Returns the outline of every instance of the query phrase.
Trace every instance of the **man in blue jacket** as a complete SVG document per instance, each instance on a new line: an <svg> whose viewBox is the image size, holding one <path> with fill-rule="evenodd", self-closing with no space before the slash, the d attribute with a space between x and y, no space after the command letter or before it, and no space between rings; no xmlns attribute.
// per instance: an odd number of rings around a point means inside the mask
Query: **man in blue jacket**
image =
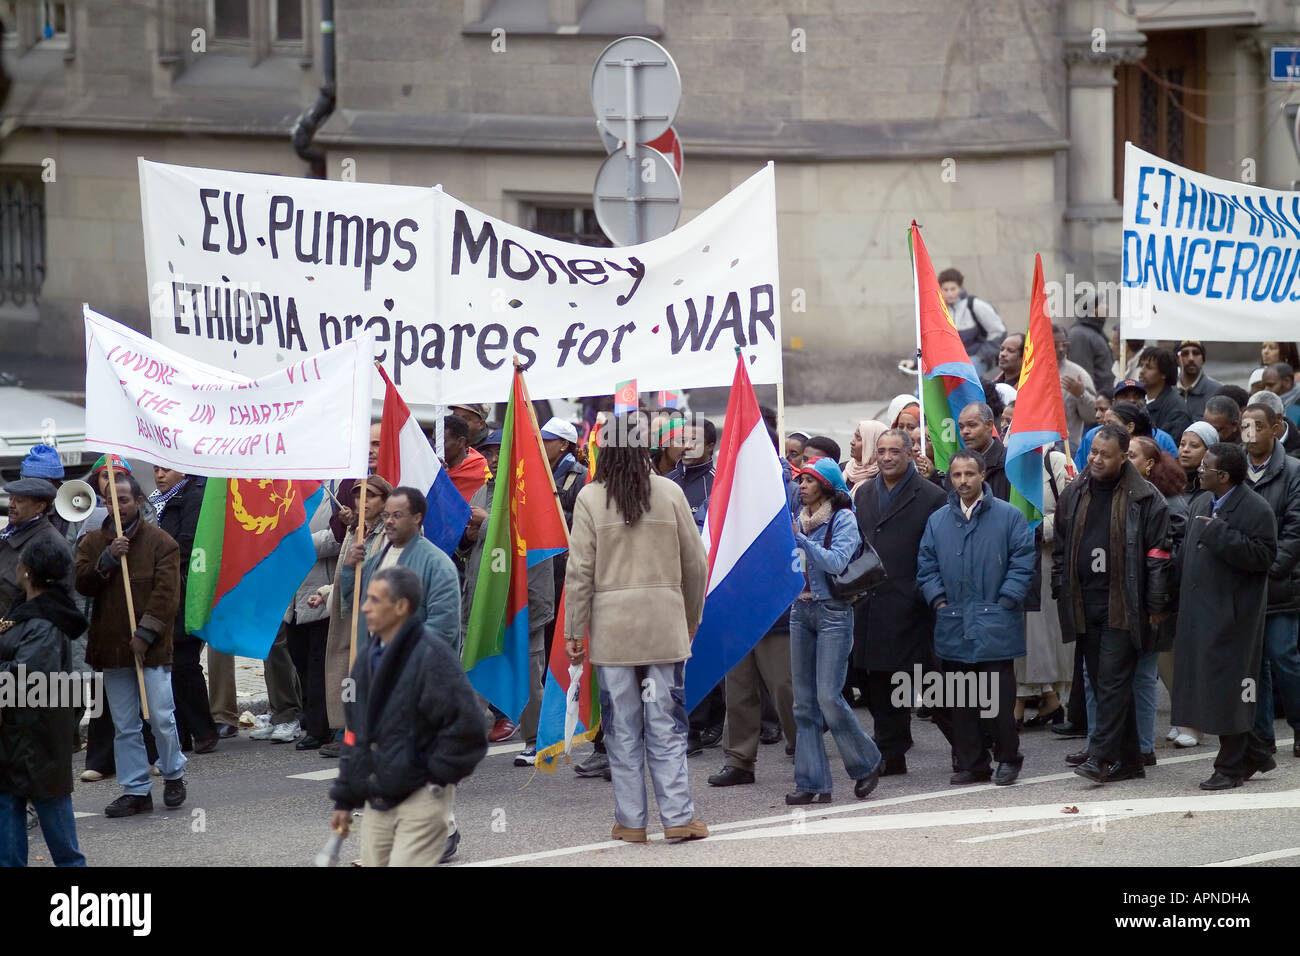
<svg viewBox="0 0 1300 956"><path fill-rule="evenodd" d="M1013 661L1026 653L1023 605L1034 578L1036 555L1034 534L1020 511L995 497L985 479L985 464L978 451L960 450L949 460L948 479L953 488L946 506L929 517L920 545L917 579L923 598L936 610L935 651L943 669L944 706L951 707L954 767L953 784L984 782L992 778L997 785L1010 785L1018 776L1023 762L1014 712L1016 689ZM991 772L984 733L991 735L997 771Z"/></svg>

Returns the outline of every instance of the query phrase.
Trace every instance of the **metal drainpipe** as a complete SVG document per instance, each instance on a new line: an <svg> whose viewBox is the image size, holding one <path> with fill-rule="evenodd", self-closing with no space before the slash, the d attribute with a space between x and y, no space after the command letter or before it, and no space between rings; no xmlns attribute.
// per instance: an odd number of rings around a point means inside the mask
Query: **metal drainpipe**
<svg viewBox="0 0 1300 956"><path fill-rule="evenodd" d="M336 104L334 9L334 0L321 0L321 23L323 74L323 84L314 104L296 120L291 136L291 142L298 156L310 164L312 178L326 179L325 150L312 144L313 137L318 129L333 112Z"/></svg>

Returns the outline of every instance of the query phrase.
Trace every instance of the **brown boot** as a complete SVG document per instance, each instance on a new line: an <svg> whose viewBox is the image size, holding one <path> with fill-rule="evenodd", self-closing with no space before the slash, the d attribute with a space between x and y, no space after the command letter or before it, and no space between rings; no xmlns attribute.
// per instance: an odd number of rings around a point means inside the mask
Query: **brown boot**
<svg viewBox="0 0 1300 956"><path fill-rule="evenodd" d="M698 819L692 819L688 825L665 828L664 835L665 840L682 840L701 839L710 835L706 825Z"/></svg>
<svg viewBox="0 0 1300 956"><path fill-rule="evenodd" d="M631 843L647 843L647 837L645 828L628 828L616 822L611 833L611 839L620 840Z"/></svg>

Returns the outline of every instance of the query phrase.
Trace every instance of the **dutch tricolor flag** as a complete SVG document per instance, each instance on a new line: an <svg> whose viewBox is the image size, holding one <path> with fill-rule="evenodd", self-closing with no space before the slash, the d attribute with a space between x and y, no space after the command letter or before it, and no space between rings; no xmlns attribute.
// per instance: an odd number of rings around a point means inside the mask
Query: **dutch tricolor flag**
<svg viewBox="0 0 1300 956"><path fill-rule="evenodd" d="M715 480L702 533L708 554L709 580L702 621L694 639L685 677L686 709L691 710L758 642L803 589L804 579L796 559L794 537L782 466L762 418L742 357L739 354L718 455Z"/></svg>
<svg viewBox="0 0 1300 956"><path fill-rule="evenodd" d="M395 487L406 486L421 490L426 494L427 510L424 522L424 536L450 556L458 546L470 518L470 507L453 484L415 418L382 367L378 369L384 380L386 389L382 416L380 445L376 472Z"/></svg>

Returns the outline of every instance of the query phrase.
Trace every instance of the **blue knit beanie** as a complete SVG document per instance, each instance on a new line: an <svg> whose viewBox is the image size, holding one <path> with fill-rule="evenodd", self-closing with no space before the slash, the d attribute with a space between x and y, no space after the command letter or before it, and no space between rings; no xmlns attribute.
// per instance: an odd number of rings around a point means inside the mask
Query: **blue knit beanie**
<svg viewBox="0 0 1300 956"><path fill-rule="evenodd" d="M65 474L63 465L55 448L45 444L37 444L32 447L20 467L20 477L32 477L50 479L62 479Z"/></svg>

